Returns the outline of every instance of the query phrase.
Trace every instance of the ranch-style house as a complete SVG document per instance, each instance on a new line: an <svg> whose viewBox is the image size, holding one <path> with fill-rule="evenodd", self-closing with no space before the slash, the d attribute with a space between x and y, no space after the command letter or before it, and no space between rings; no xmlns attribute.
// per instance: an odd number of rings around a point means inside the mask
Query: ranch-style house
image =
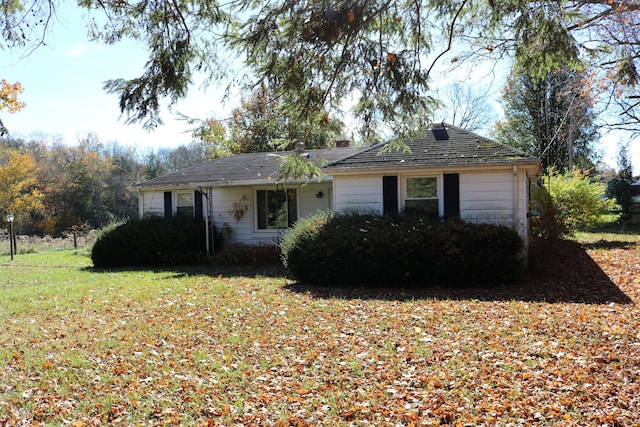
<svg viewBox="0 0 640 427"><path fill-rule="evenodd" d="M324 176L319 179L291 182L278 180L278 169L285 152L241 154L219 158L132 186L139 192L139 215L182 215L201 218L226 234L225 241L249 244L275 242L297 219L321 210L345 210L393 214L405 208L418 208L440 217L458 217L470 221L495 223L513 227L527 242L528 238L529 188L531 179L539 173L540 160L516 149L448 124L439 122L423 135L405 140L408 150L384 150L387 144L381 143L366 147L339 146L331 149L306 150L299 153L320 166Z"/></svg>

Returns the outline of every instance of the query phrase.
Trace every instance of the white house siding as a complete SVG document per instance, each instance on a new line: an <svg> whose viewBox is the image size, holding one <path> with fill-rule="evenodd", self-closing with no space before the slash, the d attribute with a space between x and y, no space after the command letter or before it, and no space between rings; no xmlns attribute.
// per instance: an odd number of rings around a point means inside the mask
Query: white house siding
<svg viewBox="0 0 640 427"><path fill-rule="evenodd" d="M382 179L380 175L369 175L365 176L334 176L333 196L335 209L337 211L379 212L383 213L383 198Z"/></svg>
<svg viewBox="0 0 640 427"><path fill-rule="evenodd" d="M528 187L528 179L523 168L517 168L515 177L512 166L507 169L484 171L449 171L445 173L459 173L459 179L460 215L463 220L504 225L515 228L526 241L527 235ZM382 213L383 209L382 180L381 175L357 175L355 176L334 176L334 198L335 210L370 211ZM439 191L442 191L442 180L443 172L429 171L426 175L439 177ZM406 177L421 174L403 174L399 177L401 184ZM405 204L403 200L399 200L401 207ZM514 212L516 220L514 225ZM401 199L405 196L400 194Z"/></svg>
<svg viewBox="0 0 640 427"><path fill-rule="evenodd" d="M511 170L506 171L480 172L460 172L460 213L462 218L467 220L513 225L513 176ZM381 175L370 175L366 176L334 176L334 197L336 210L370 211L383 212L382 181ZM442 172L432 172L419 174L403 174L399 177L401 184L406 177L422 175L437 176L439 180L439 191L442 192ZM400 200L402 206L404 201ZM400 195L403 200L404 195Z"/></svg>
<svg viewBox="0 0 640 427"><path fill-rule="evenodd" d="M251 208L252 200L252 193L250 185L241 187L225 187L213 188L211 194L212 212L212 220L217 230L223 232L225 241L227 242L248 243L255 243L253 236L253 223L252 218L253 212ZM237 208L245 211L237 221L234 216L234 212Z"/></svg>
<svg viewBox="0 0 640 427"><path fill-rule="evenodd" d="M164 216L164 191L146 191L140 193L140 201L139 205L141 210L140 214L141 216L148 215L157 215Z"/></svg>
<svg viewBox="0 0 640 427"><path fill-rule="evenodd" d="M528 185L528 180L525 170L516 168L515 172L511 169L507 170L484 172L470 172L460 173L460 212L461 218L470 221L499 224L515 228L523 238L527 239Z"/></svg>
<svg viewBox="0 0 640 427"><path fill-rule="evenodd" d="M319 211L325 211L332 208L332 184L324 182L325 183L309 183L299 188L299 219L316 213ZM318 197L320 191L322 193L321 197Z"/></svg>
<svg viewBox="0 0 640 427"><path fill-rule="evenodd" d="M462 219L480 222L487 222L512 226L514 217L513 202L513 173L509 170L496 172L469 172L460 174L460 214Z"/></svg>
<svg viewBox="0 0 640 427"><path fill-rule="evenodd" d="M264 243L276 243L287 230L257 230L254 206L255 191L259 189L275 189L275 185L265 186L221 187L212 189L213 222L218 230L222 231L226 242L249 244ZM284 188L298 188L298 218L310 215L322 210L331 209L331 183L311 183L304 186L288 186ZM234 219L234 203L239 207L246 207L245 212L239 220ZM321 190L323 197L316 197Z"/></svg>
<svg viewBox="0 0 640 427"><path fill-rule="evenodd" d="M524 167L513 169L510 165L508 169L495 169L490 171L472 170L449 171L446 173L459 173L460 214L463 219L476 222L485 222L513 226L515 217L515 228L526 241L528 230L527 226L528 198L528 178ZM298 190L298 219L322 210L331 209L336 211L383 212L383 182L381 174L361 175L333 176L333 182L312 183L302 186L295 186ZM210 197L202 199L204 207L211 202L212 212L211 219L218 230L225 233L225 242L252 244L264 242L276 243L287 230L257 230L254 207L255 190L268 188L275 189L275 185L227 186L201 190ZM141 191L139 203L141 215L150 214L164 215L164 190ZM233 217L234 204L246 210L238 220ZM442 191L442 172L430 171L428 176L439 176L439 192ZM399 198L404 199L402 183L399 190ZM402 174L398 177L400 184L408 175ZM176 189L171 200L175 210ZM318 192L322 192L322 197L318 197ZM401 206L405 203L399 200Z"/></svg>

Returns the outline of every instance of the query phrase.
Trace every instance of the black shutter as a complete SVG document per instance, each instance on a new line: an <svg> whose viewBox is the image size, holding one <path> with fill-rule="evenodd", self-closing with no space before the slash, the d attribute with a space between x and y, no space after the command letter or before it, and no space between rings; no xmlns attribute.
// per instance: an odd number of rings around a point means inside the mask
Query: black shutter
<svg viewBox="0 0 640 427"><path fill-rule="evenodd" d="M165 218L171 218L172 216L172 193L170 192L164 192L164 214Z"/></svg>
<svg viewBox="0 0 640 427"><path fill-rule="evenodd" d="M196 190L194 193L194 215L195 219L200 220L204 219L203 212L203 195L200 191Z"/></svg>
<svg viewBox="0 0 640 427"><path fill-rule="evenodd" d="M383 215L394 215L398 213L398 176L383 176Z"/></svg>
<svg viewBox="0 0 640 427"><path fill-rule="evenodd" d="M459 174L444 174L444 196L443 200L444 204L444 215L445 219L452 218L456 218L460 216L459 180Z"/></svg>
<svg viewBox="0 0 640 427"><path fill-rule="evenodd" d="M256 203L257 217L258 229L262 230L267 228L267 190L256 190Z"/></svg>

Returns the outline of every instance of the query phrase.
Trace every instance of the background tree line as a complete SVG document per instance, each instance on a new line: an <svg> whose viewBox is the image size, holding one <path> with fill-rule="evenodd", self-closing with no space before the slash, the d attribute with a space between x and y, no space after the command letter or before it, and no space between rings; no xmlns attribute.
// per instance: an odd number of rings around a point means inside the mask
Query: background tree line
<svg viewBox="0 0 640 427"><path fill-rule="evenodd" d="M73 145L58 138L46 136L27 139L14 138L9 134L0 138L0 213L4 219L9 212L14 213L17 232L25 234L56 234L76 227L99 228L112 222L138 216L137 194L129 188L133 184L158 177L220 156L250 152L290 150L297 141L304 141L307 148L329 148L342 134L343 124L338 120L325 119L321 125L305 127L277 115L274 109L279 103L266 87L259 87L239 103L228 120L196 120L185 117L193 126L191 143L171 148L148 149L143 151L113 142L103 142L93 133L81 138Z"/></svg>
<svg viewBox="0 0 640 427"><path fill-rule="evenodd" d="M137 194L128 187L134 184L207 160L207 151L203 143L195 142L185 146L139 151L135 148L121 145L116 142L102 142L92 133L70 145L59 139L47 137L24 139L8 137L0 138L0 211L3 223L8 212L14 213L16 231L20 234L57 234L75 227L99 228L111 222L138 216Z"/></svg>

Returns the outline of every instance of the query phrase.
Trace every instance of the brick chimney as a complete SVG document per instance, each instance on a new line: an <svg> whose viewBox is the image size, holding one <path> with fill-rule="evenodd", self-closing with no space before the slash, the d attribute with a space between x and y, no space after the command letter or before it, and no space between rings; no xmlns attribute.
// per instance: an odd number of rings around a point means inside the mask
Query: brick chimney
<svg viewBox="0 0 640 427"><path fill-rule="evenodd" d="M349 147L350 143L350 141L348 140L336 140L335 143L335 147L338 148L344 148Z"/></svg>

